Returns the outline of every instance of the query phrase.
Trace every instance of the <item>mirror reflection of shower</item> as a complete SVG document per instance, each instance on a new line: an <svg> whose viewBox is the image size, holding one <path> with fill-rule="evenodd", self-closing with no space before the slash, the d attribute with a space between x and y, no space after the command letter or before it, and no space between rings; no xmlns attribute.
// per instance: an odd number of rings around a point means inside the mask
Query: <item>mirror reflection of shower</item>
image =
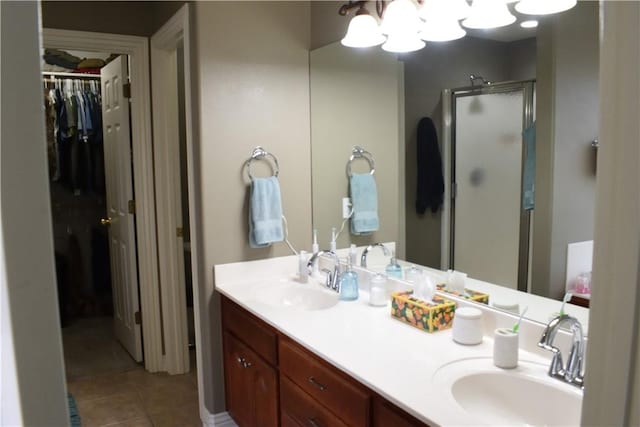
<svg viewBox="0 0 640 427"><path fill-rule="evenodd" d="M472 74L470 74L469 77L471 84L472 88L473 87L475 86L477 81L478 81L482 82L478 85L480 86L491 85L492 83L491 81L487 80L483 77L478 75Z"/></svg>

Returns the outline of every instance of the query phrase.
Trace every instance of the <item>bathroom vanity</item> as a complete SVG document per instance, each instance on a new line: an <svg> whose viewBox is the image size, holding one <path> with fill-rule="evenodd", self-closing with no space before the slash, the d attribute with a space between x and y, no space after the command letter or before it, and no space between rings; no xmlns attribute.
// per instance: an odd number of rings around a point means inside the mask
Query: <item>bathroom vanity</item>
<svg viewBox="0 0 640 427"><path fill-rule="evenodd" d="M427 425L409 415L375 392L304 348L293 340L256 317L223 295L222 300L222 318L227 409L239 426L399 426L422 426Z"/></svg>
<svg viewBox="0 0 640 427"><path fill-rule="evenodd" d="M520 364L517 369L503 370L492 365L494 328L512 326L516 316L486 307L483 311L484 336L481 344L470 346L453 343L451 329L429 334L392 318L389 306L375 307L368 305L367 270L356 269L360 279L360 298L355 301L339 301L337 293L312 280L305 284L295 281L297 258L293 256L215 266L216 289L221 295L223 342L227 410L239 426L412 426L524 424L579 424L582 395L580 389L548 376L550 353L536 347L545 326L525 319L520 328ZM544 411L536 410L530 403L538 399L547 402L551 392L559 405L551 405ZM566 338L559 333L556 345L567 351L561 341ZM394 281L395 288L410 286L406 282ZM525 399L504 399L508 396L529 396Z"/></svg>

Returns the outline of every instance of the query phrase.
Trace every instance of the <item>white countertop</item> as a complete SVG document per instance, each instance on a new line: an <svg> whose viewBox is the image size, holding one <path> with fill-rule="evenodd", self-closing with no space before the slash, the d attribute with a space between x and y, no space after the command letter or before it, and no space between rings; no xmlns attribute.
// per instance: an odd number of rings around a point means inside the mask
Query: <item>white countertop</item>
<svg viewBox="0 0 640 427"><path fill-rule="evenodd" d="M465 412L446 396L446 392L434 385L432 379L439 367L459 359L481 357L492 358L493 342L486 332L482 344L475 346L464 346L453 342L450 329L430 334L391 318L389 304L384 307L373 307L367 304L368 296L363 290L358 300L351 302L342 301L327 310L306 311L290 307L279 307L262 302L258 297L284 278L290 277L297 267L297 260L293 256L215 266L216 290L325 360L429 425L480 425L478 421ZM484 314L485 332L497 326L512 324L514 318L488 309ZM521 340L531 341L539 338L540 328L531 324L521 326ZM520 359L541 363L548 367L548 357L523 351L521 342ZM299 286L319 286L310 282ZM526 346L535 349L535 341Z"/></svg>

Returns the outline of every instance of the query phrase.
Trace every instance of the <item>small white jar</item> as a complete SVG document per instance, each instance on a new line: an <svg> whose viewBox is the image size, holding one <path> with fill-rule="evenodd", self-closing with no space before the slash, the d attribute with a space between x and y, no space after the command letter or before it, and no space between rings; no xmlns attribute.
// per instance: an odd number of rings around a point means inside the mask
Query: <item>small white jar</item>
<svg viewBox="0 0 640 427"><path fill-rule="evenodd" d="M456 309L453 321L452 333L454 341L460 344L469 345L482 344L483 334L482 311L476 308L468 307L463 307Z"/></svg>
<svg viewBox="0 0 640 427"><path fill-rule="evenodd" d="M369 304L373 306L385 306L389 300L389 296L387 288L387 278L384 274L377 273L370 279L370 295Z"/></svg>

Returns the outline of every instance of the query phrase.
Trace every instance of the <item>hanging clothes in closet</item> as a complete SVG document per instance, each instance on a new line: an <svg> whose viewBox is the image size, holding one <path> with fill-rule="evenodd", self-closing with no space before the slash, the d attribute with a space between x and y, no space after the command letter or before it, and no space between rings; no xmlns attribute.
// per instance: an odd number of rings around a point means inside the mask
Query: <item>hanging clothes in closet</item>
<svg viewBox="0 0 640 427"><path fill-rule="evenodd" d="M59 182L73 191L75 195L91 192L101 194L105 192L102 127L101 101L99 76L89 78L45 78L45 103L47 122L47 141L50 177L54 181Z"/></svg>

